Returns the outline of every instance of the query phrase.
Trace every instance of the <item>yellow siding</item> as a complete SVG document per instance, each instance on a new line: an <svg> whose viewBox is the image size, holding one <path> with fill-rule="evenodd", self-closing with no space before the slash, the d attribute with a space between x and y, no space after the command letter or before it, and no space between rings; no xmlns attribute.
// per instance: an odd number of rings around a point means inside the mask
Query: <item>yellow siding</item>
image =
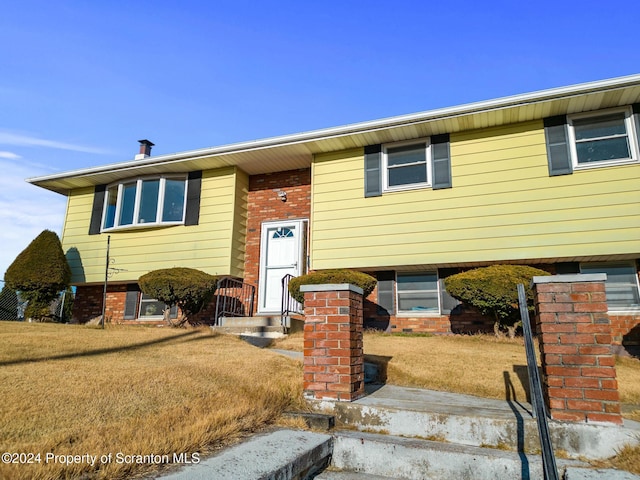
<svg viewBox="0 0 640 480"><path fill-rule="evenodd" d="M236 185L234 201L234 210L232 240L232 246L230 264L230 274L241 278L244 274L244 266L246 239L248 196L249 184L248 175L242 171L238 171L236 177Z"/></svg>
<svg viewBox="0 0 640 480"><path fill-rule="evenodd" d="M312 208L312 269L344 267L367 268L419 265L458 264L495 261L567 258L640 253L640 164L578 171L571 175L548 177L543 122L529 122L506 127L479 130L451 135L451 153L453 188L440 190L422 189L384 194L379 197L363 198L363 151L358 149L316 156L312 171L313 195Z"/></svg>
<svg viewBox="0 0 640 480"><path fill-rule="evenodd" d="M181 267L197 268L212 274L227 274L242 275L242 263L244 251L244 229L236 220L246 214L247 190L246 175L231 168L203 172L199 225L191 226L175 226L142 230L126 230L110 232L112 267L116 269L110 277L109 282L132 282L149 271L162 268ZM72 268L74 284L85 283L98 283L104 281L107 234L88 235L93 198L93 188L76 190L70 195L63 234L63 247Z"/></svg>

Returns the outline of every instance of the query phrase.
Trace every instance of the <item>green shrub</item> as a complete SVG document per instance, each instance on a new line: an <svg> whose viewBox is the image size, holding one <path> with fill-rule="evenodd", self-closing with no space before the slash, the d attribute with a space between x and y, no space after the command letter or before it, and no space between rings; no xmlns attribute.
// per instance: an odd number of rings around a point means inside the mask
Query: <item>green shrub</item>
<svg viewBox="0 0 640 480"><path fill-rule="evenodd" d="M46 229L32 241L16 258L6 271L5 276L6 285L13 290L20 292L22 299L29 301L24 316L40 320L51 316L50 305L60 292L69 286L71 272L57 234Z"/></svg>
<svg viewBox="0 0 640 480"><path fill-rule="evenodd" d="M342 269L327 270L317 271L291 279L288 286L289 292L294 299L302 304L304 300L304 295L300 290L300 285L336 284L343 284L347 283L355 285L362 288L364 297L367 297L374 289L377 283L376 279L370 275L357 271Z"/></svg>
<svg viewBox="0 0 640 480"><path fill-rule="evenodd" d="M162 269L149 272L138 279L138 283L143 293L165 303L167 307L164 312L165 321L174 326L181 326L187 322L188 317L201 311L210 301L215 291L218 277L206 273L196 269L178 267L167 269ZM179 306L182 315L175 324L170 318L169 311L172 306Z"/></svg>
<svg viewBox="0 0 640 480"><path fill-rule="evenodd" d="M529 311L533 312L533 293L530 285L533 277L549 275L548 272L530 266L512 265L494 265L488 267L478 268L450 276L444 281L447 292L455 298L478 309L484 315L488 315L494 318L494 328L497 334L501 329L507 329L510 336L514 335L515 329L520 323L520 315L518 301L517 284L524 284Z"/></svg>

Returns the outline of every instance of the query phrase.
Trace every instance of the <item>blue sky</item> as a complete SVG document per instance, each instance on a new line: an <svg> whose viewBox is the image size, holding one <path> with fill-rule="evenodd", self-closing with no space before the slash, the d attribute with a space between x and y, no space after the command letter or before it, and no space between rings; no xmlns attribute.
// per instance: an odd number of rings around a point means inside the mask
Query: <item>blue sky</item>
<svg viewBox="0 0 640 480"><path fill-rule="evenodd" d="M640 50L637 32L640 4L637 0L611 1L447 1L259 1L64 1L24 0L4 3L0 17L0 183L0 278L15 256L46 227L61 234L66 198L24 183L24 178L133 159L142 137L155 143L153 155L195 149L363 121L603 79L640 73Z"/></svg>

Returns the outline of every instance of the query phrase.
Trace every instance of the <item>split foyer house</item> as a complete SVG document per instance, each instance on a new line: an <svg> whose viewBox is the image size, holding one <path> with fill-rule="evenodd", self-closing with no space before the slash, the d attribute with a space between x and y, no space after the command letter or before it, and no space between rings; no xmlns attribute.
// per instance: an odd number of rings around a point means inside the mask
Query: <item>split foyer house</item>
<svg viewBox="0 0 640 480"><path fill-rule="evenodd" d="M116 323L159 321L162 307L140 293L136 281L141 275L158 268L192 267L217 275L230 276L256 286L257 313L280 313L283 277L313 270L345 268L367 271L378 279L377 287L365 303L365 324L401 331L455 332L481 330L487 322L445 294L442 279L465 269L499 263L531 264L555 273L605 272L610 315L617 342L639 343L640 303L638 271L640 248L640 74L361 123L167 155L151 156L151 142L141 140L141 152L131 161L28 179L31 183L69 197L62 239L77 291L74 318L83 322L101 314L108 235L113 269L108 285L106 316Z"/></svg>

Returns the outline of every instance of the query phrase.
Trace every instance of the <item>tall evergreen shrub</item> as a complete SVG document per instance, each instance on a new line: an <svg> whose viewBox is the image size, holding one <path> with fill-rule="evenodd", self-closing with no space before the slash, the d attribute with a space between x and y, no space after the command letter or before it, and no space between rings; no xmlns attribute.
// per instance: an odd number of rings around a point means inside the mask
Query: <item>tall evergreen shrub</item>
<svg viewBox="0 0 640 480"><path fill-rule="evenodd" d="M57 234L48 230L44 230L20 253L6 271L5 276L6 286L20 292L22 298L28 301L24 316L37 320L41 320L51 317L50 306L60 292L69 286L71 272Z"/></svg>

